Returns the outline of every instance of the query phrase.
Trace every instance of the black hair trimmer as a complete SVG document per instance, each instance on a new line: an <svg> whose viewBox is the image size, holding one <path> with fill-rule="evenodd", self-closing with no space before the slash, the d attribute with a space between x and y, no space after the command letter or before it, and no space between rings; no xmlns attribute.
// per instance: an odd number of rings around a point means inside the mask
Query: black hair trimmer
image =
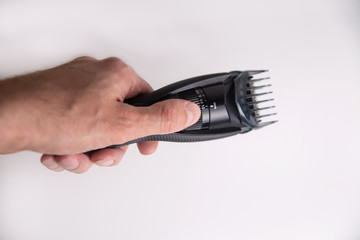
<svg viewBox="0 0 360 240"><path fill-rule="evenodd" d="M201 76L177 82L164 87L148 94L139 96L124 101L127 103L136 106L148 106L160 101L177 98L194 102L201 108L201 116L195 124L181 131L175 133L160 135L152 135L130 141L123 144L110 146L111 148L118 147L144 141L156 141L189 142L204 141L222 138L246 132L266 126L276 122L275 120L263 121L262 120L277 113L267 113L266 111L275 107L262 104L274 100L266 97L273 92L268 91L262 92L257 91L272 85L257 83L268 80L270 78L259 78L255 79L253 76L267 71L263 70L258 71L235 71L227 73L220 73ZM259 114L264 110L266 114Z"/></svg>

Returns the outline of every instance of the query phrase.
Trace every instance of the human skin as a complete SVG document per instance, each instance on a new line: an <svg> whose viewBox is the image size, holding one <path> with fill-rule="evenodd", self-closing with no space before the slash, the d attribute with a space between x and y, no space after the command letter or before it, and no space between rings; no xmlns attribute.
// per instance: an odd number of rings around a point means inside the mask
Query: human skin
<svg viewBox="0 0 360 240"><path fill-rule="evenodd" d="M124 143L130 140L154 134L165 134L179 131L195 123L200 115L200 110L196 104L184 100L176 99L163 101L147 107L135 107L122 102L127 98L151 92L152 89L149 84L137 75L135 71L121 60L115 57L99 60L89 57L80 57L60 66L0 81L0 153L5 154L28 150L42 153L41 162L48 168L55 171L67 170L76 173L82 173L88 170L94 163L100 166L114 166L118 164L127 150L127 146L114 149L106 149L107 146ZM137 144L139 151L143 154L152 154L156 149L159 142L142 142ZM100 149L90 155L84 153L95 149Z"/></svg>

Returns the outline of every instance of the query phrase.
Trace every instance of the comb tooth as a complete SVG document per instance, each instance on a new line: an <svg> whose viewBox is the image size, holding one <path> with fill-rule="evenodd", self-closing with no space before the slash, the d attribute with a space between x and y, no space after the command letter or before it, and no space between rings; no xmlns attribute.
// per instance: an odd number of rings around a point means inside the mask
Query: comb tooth
<svg viewBox="0 0 360 240"><path fill-rule="evenodd" d="M266 102L275 100L273 99L265 99L267 100L262 100L258 101L250 102L247 104L253 105Z"/></svg>
<svg viewBox="0 0 360 240"><path fill-rule="evenodd" d="M267 92L266 92L254 94L250 94L246 97L255 97L264 95L274 93L271 91Z"/></svg>
<svg viewBox="0 0 360 240"><path fill-rule="evenodd" d="M265 77L266 78L251 79L253 78L248 79L249 82L257 82L267 80L271 78L269 77Z"/></svg>
<svg viewBox="0 0 360 240"><path fill-rule="evenodd" d="M248 75L254 75L258 74L269 71L267 70L253 70L251 71L246 71L250 74Z"/></svg>
<svg viewBox="0 0 360 240"><path fill-rule="evenodd" d="M275 108L275 106L268 106L270 107L266 107L254 109L250 110L254 112L256 111L259 111L269 109Z"/></svg>
<svg viewBox="0 0 360 240"><path fill-rule="evenodd" d="M260 122L259 127L262 127L270 125L275 123L279 121L277 120L273 120L275 121L270 121L261 123Z"/></svg>
<svg viewBox="0 0 360 240"><path fill-rule="evenodd" d="M257 118L261 118L270 116L277 115L277 113L272 113L270 114L266 114L258 116L255 117Z"/></svg>
<svg viewBox="0 0 360 240"><path fill-rule="evenodd" d="M269 87L272 85L270 84L266 84L268 85L255 86L251 86L246 89L250 89L253 90L257 89L266 88L264 87Z"/></svg>

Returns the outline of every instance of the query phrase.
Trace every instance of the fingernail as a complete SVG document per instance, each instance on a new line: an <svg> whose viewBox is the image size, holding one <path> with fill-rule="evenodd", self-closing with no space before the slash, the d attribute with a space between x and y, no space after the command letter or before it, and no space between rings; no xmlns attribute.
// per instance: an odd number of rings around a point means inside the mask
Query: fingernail
<svg viewBox="0 0 360 240"><path fill-rule="evenodd" d="M105 160L101 160L94 162L99 166L103 166L107 167L112 165L114 164L114 160L110 159L103 159Z"/></svg>
<svg viewBox="0 0 360 240"><path fill-rule="evenodd" d="M59 167L59 165L52 157L48 157L46 158L42 161L45 166L50 169L55 169Z"/></svg>
<svg viewBox="0 0 360 240"><path fill-rule="evenodd" d="M199 118L199 114L200 110L198 106L194 103L188 103L185 105L185 109L187 113L187 126L189 126L195 123Z"/></svg>
<svg viewBox="0 0 360 240"><path fill-rule="evenodd" d="M74 170L79 167L79 162L77 160L73 159L64 159L59 162L62 167L67 170Z"/></svg>

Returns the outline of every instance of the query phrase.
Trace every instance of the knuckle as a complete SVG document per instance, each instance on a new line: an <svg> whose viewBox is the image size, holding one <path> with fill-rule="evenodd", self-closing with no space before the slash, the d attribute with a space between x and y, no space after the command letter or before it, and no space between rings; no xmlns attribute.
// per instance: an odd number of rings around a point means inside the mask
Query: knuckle
<svg viewBox="0 0 360 240"><path fill-rule="evenodd" d="M123 76L129 79L134 80L136 77L137 76L135 72L131 66L124 64L119 70Z"/></svg>
<svg viewBox="0 0 360 240"><path fill-rule="evenodd" d="M168 107L162 106L161 105L160 116L160 123L159 130L161 134L172 132L174 128L174 122L173 120L175 113L173 109Z"/></svg>
<svg viewBox="0 0 360 240"><path fill-rule="evenodd" d="M91 61L95 61L96 59L92 57L88 56L80 56L82 57L78 57L72 60L71 62L78 62Z"/></svg>
<svg viewBox="0 0 360 240"><path fill-rule="evenodd" d="M123 69L126 68L127 65L119 58L115 57L110 57L103 60L101 61L111 70L118 71Z"/></svg>
<svg viewBox="0 0 360 240"><path fill-rule="evenodd" d="M105 64L105 69L106 67L109 71L109 75L110 73L111 75L132 81L135 81L137 77L137 75L133 68L128 65L119 58L115 57L110 57L103 60L103 64Z"/></svg>

